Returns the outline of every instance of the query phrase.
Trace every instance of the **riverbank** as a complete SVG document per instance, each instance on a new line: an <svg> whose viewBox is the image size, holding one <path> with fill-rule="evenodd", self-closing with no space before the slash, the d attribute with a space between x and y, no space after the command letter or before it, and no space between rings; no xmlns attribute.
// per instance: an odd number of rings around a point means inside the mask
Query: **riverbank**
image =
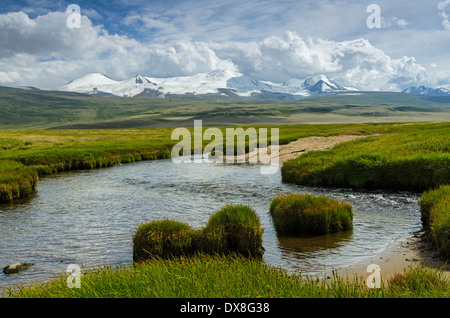
<svg viewBox="0 0 450 318"><path fill-rule="evenodd" d="M137 161L170 158L172 147L179 142L171 139L173 128L157 128L153 129L127 129L63 130L6 130L0 131L0 203L5 203L28 197L34 193L39 177L63 171L100 168L122 163L128 163ZM292 125L280 126L279 143L285 145L304 137L319 136L326 137L344 135L366 135L391 132L397 124L336 124L332 125L319 124L315 125ZM209 144L210 140L204 140L203 147ZM219 128L224 132L226 128Z"/></svg>
<svg viewBox="0 0 450 318"><path fill-rule="evenodd" d="M364 138L369 136L355 135L339 135L337 136L326 136L328 137L315 136L300 138L287 144L279 146L279 163L282 164L288 160L295 158L302 154L306 153L310 151L328 150L340 143Z"/></svg>
<svg viewBox="0 0 450 318"><path fill-rule="evenodd" d="M261 162L259 156L262 152L267 153L267 157L270 162L276 163L281 165L288 160L297 158L297 157L310 151L324 151L332 148L339 143L346 142L362 138L369 137L364 135L339 135L335 136L317 136L303 137L285 144L280 144L278 147L278 153L272 151L272 147L254 149L253 151L241 156L233 156L233 161L238 162L241 160L247 162ZM228 160L226 155L220 158L224 162Z"/></svg>
<svg viewBox="0 0 450 318"><path fill-rule="evenodd" d="M446 260L439 256L435 248L427 237L427 233L423 230L419 232L413 233L408 238L395 241L388 245L386 249L371 259L337 271L338 275L351 276L355 275L366 279L371 273L367 273L367 266L371 264L376 264L380 266L383 279L387 282L398 274L402 274L407 269L412 266L426 266L439 269L448 277L450 277L450 268ZM291 159L294 159L310 151L321 150L328 150L340 143L364 138L369 136L349 135L347 136L315 137L301 138L295 141L285 145L280 145L279 151L280 165Z"/></svg>
<svg viewBox="0 0 450 318"><path fill-rule="evenodd" d="M450 267L446 260L440 257L431 243L426 237L425 231L420 231L413 233L408 237L394 241L378 254L367 261L361 262L351 266L337 270L337 274L341 276L347 276L351 277L356 276L366 280L371 273L367 273L367 267L371 264L375 264L379 266L382 279L387 282L399 274L403 274L407 270L412 267L420 267L424 266L440 270L440 272L450 279Z"/></svg>

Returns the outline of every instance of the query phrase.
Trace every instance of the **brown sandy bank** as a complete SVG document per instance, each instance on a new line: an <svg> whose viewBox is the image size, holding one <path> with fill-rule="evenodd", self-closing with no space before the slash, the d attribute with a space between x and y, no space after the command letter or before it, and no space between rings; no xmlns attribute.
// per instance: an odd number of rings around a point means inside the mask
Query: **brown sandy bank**
<svg viewBox="0 0 450 318"><path fill-rule="evenodd" d="M384 281L387 281L397 274L402 274L408 267L415 266L420 266L424 265L433 268L438 268L450 278L450 268L446 261L440 257L427 239L424 231L419 231L410 235L409 237L393 242L387 246L385 250L368 260L349 267L337 270L338 275L352 277L356 275L366 280L371 273L367 273L367 267L371 264L377 264L380 268L381 276Z"/></svg>
<svg viewBox="0 0 450 318"><path fill-rule="evenodd" d="M273 162L276 162L282 164L288 160L299 156L309 151L324 150L329 150L339 143L363 138L368 136L354 135L341 135L337 136L331 136L327 137L315 136L301 138L288 144L279 145L278 158L276 158L276 154L271 153L271 147L267 150L269 159ZM259 161L258 152L261 154L261 149L255 149L254 151L249 153L244 156L234 156L234 162L251 162L255 163ZM230 157L225 156L221 159L225 160Z"/></svg>
<svg viewBox="0 0 450 318"><path fill-rule="evenodd" d="M301 138L288 144L279 146L279 163L281 164L290 159L298 157L300 155L309 151L322 150L329 150L339 143L363 138L368 136L354 135L340 135L336 136L322 137L316 136Z"/></svg>

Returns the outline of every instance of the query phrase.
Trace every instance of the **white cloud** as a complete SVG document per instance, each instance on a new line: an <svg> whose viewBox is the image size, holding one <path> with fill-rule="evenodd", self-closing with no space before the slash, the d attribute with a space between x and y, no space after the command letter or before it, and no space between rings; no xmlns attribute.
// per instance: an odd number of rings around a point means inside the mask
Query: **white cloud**
<svg viewBox="0 0 450 318"><path fill-rule="evenodd" d="M48 13L32 19L23 11L0 15L0 44L0 85L27 85L36 86L46 89L54 89L66 84L69 80L93 72L102 72L115 79L126 79L138 74L157 77L192 75L217 69L238 69L242 72L259 80L286 81L292 78L302 78L316 74L326 74L344 85L353 86L363 90L397 90L405 85L426 79L425 69L411 57L392 58L363 38L343 41L334 41L315 38L303 38L295 32L286 32L281 35L267 36L259 41L229 41L225 42L180 40L164 43L154 43L142 42L123 36L109 34L103 26L95 26L88 17L83 16L80 29L69 29L66 25L66 15L61 12ZM160 21L150 18L141 21L153 27L168 30L174 26L168 21ZM128 23L134 23L138 17L129 16Z"/></svg>
<svg viewBox="0 0 450 318"><path fill-rule="evenodd" d="M401 86L425 79L425 69L421 66L412 57L404 57L394 60L381 50L376 48L367 39L360 39L339 42L319 39L304 39L292 32L286 32L282 37L271 36L260 42L244 43L212 43L211 46L220 58L229 58L245 73L258 79L277 81L286 81L292 78L304 78L313 74L326 74L345 85L353 86L365 90L398 90Z"/></svg>
<svg viewBox="0 0 450 318"><path fill-rule="evenodd" d="M450 23L448 15L446 11L446 9L450 4L450 0L444 0L446 1L439 2L437 7L439 11L439 15L442 19L442 25L445 30L450 30Z"/></svg>

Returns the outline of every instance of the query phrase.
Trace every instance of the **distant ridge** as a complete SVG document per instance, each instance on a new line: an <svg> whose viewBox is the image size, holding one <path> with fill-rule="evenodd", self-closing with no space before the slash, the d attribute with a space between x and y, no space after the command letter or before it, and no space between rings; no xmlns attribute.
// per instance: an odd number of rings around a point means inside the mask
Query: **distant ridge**
<svg viewBox="0 0 450 318"><path fill-rule="evenodd" d="M437 88L436 89L427 87L425 86L419 86L415 87L410 87L406 89L403 90L402 93L414 94L425 95L450 95L450 90L443 87Z"/></svg>

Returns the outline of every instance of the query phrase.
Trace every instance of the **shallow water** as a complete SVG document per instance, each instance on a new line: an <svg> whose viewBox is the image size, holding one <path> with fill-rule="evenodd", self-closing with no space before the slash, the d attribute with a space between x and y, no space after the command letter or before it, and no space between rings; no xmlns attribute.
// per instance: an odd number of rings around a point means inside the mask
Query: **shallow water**
<svg viewBox="0 0 450 318"><path fill-rule="evenodd" d="M174 164L170 159L135 163L103 169L65 173L43 178L38 184L35 196L23 202L0 206L0 267L23 261L36 264L20 274L8 275L0 274L0 287L11 286L19 282L27 283L31 280L45 280L65 271L69 263L87 267L105 265L132 264L132 234L138 224L154 219L169 218L188 223L195 228L203 227L210 215L227 203L242 203L251 205L259 215L264 229L263 244L265 251L264 258L267 263L285 268L290 271L301 271L308 274L322 274L327 271L348 266L368 259L383 250L388 244L421 228L417 194L407 193L359 192L348 189L335 189L313 188L281 183L281 172L273 175L260 175L260 167L256 165L199 164L195 163ZM287 192L321 194L350 202L354 209L353 231L311 238L277 238L269 213L269 202L274 196Z"/></svg>

